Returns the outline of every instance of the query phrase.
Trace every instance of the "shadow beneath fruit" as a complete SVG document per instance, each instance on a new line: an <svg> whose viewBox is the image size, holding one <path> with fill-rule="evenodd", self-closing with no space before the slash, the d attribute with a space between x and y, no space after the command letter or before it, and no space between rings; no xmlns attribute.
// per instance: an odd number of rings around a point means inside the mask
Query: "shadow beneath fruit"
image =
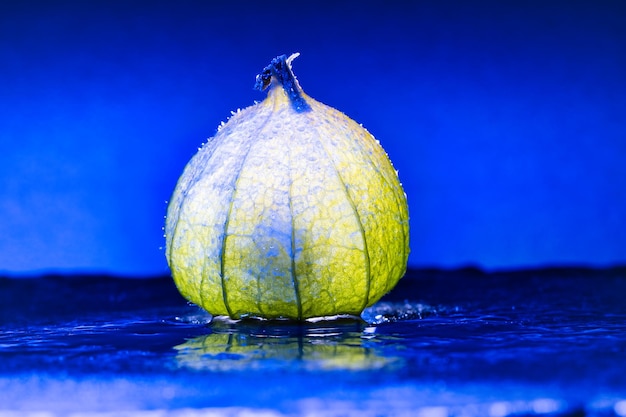
<svg viewBox="0 0 626 417"><path fill-rule="evenodd" d="M376 328L358 319L343 319L316 323L284 322L242 321L236 323L215 321L210 326L210 333L189 340L185 343L174 347L178 366L182 368L204 371L304 370L311 371L355 370L371 370L385 368L394 368L402 365L402 359L384 351L384 343L376 333Z"/></svg>

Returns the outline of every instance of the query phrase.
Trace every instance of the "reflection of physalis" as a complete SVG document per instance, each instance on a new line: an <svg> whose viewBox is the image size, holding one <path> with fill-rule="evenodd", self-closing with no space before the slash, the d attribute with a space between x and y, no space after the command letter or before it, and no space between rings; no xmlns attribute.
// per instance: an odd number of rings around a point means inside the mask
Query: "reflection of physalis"
<svg viewBox="0 0 626 417"><path fill-rule="evenodd" d="M308 370L368 370L400 365L400 358L384 356L371 340L364 341L359 333L345 334L339 337L296 335L298 336L275 336L248 334L237 332L225 332L223 333L213 333L194 338L174 348L178 351L176 359L180 367L202 370L212 370L216 371L290 369L302 368Z"/></svg>

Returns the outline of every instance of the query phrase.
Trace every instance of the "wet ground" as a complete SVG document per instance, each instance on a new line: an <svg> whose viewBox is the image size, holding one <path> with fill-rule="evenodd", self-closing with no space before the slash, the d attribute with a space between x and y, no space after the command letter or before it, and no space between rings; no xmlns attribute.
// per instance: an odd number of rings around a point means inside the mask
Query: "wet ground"
<svg viewBox="0 0 626 417"><path fill-rule="evenodd" d="M389 295L358 318L308 323L247 321L236 323L211 317L182 299L169 278L139 279L92 276L0 278L0 415L74 416L83 415L216 416L491 416L626 416L626 269L555 268L551 269L485 273L478 270L412 270Z"/></svg>

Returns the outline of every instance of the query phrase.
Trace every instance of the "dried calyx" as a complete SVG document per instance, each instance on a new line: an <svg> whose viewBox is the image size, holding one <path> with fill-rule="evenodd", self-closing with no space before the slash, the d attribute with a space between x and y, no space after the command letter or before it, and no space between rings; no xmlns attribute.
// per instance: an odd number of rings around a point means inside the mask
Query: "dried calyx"
<svg viewBox="0 0 626 417"><path fill-rule="evenodd" d="M280 84L289 98L293 107L296 112L305 112L311 109L303 96L302 90L291 68L291 62L300 55L295 53L288 57L284 54L273 59L268 66L265 67L261 73L256 76L256 80L254 88L261 91L272 85L273 80Z"/></svg>

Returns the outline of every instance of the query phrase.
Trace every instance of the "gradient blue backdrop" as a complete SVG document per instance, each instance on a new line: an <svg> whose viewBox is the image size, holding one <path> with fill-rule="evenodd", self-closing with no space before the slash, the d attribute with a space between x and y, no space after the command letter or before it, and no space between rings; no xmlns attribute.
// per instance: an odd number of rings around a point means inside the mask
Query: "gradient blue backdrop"
<svg viewBox="0 0 626 417"><path fill-rule="evenodd" d="M411 221L411 266L454 267L471 263L485 268L511 268L559 264L609 265L626 261L626 3L622 1L388 1L384 2L168 1L26 1L0 3L0 272L29 273L54 270L143 275L168 273L163 253L162 225L168 198L183 167L196 150L234 110L262 99L265 94L252 90L255 75L276 55L300 51L293 68L308 95L339 109L368 128L382 143L399 172L409 198Z"/></svg>

